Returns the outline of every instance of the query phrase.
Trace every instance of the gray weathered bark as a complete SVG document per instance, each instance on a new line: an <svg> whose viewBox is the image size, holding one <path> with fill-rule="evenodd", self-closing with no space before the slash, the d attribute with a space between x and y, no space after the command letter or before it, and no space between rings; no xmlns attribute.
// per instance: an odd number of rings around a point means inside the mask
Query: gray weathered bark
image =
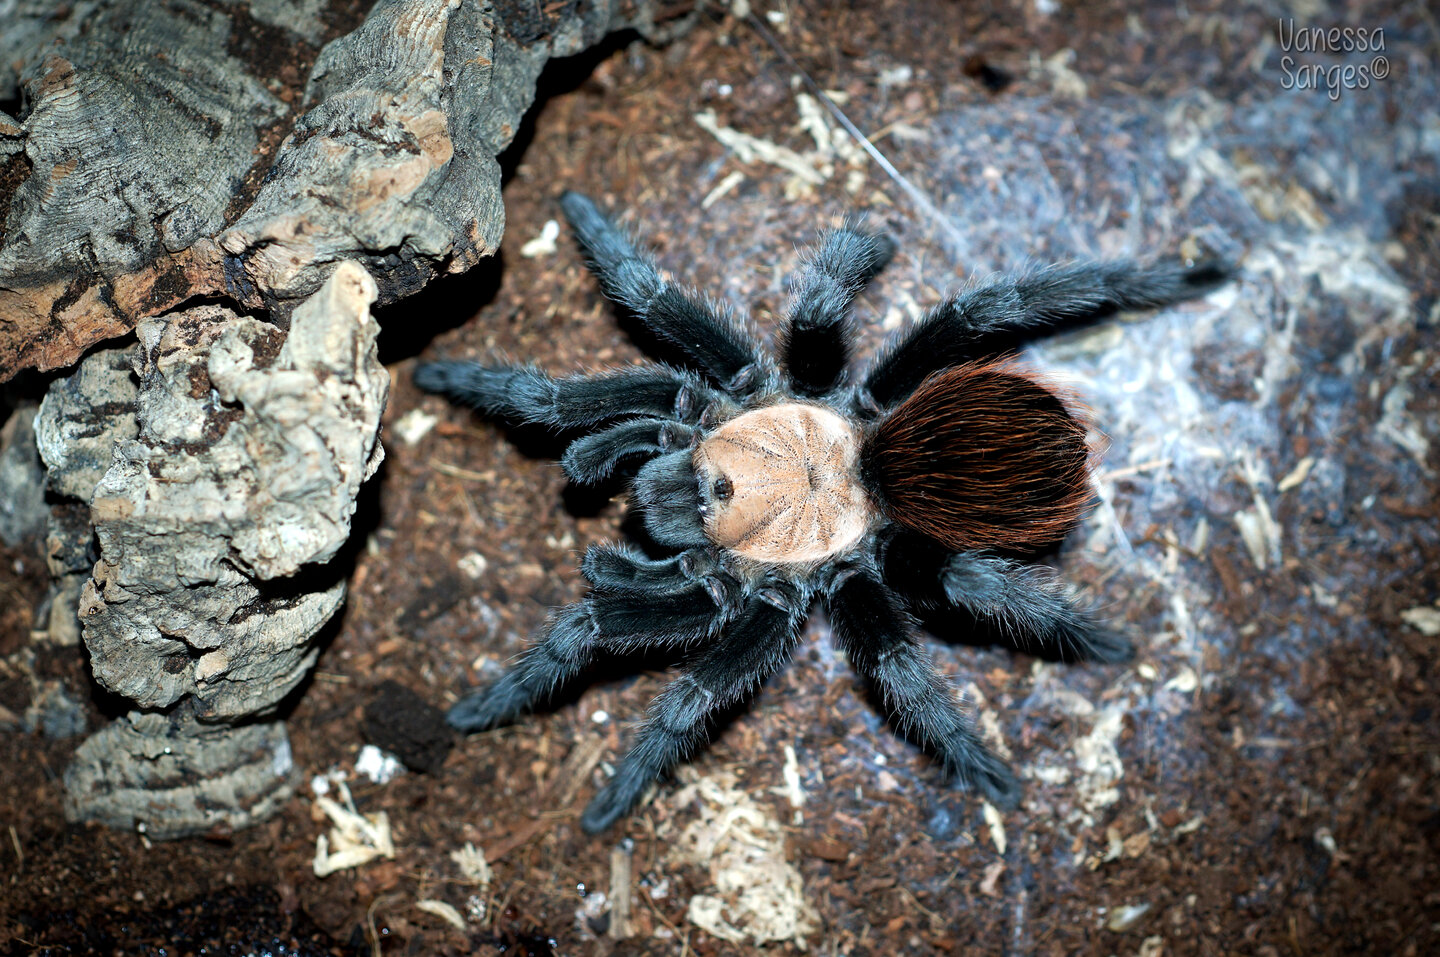
<svg viewBox="0 0 1440 957"><path fill-rule="evenodd" d="M369 314L376 284L357 263L340 263L324 286L294 312L289 333L218 305L202 305L141 322L138 348L100 351L87 358L72 378L58 382L41 406L38 433L54 491L88 500L100 560L88 571L90 525L73 523L73 509L56 506L51 538L59 610L79 592L79 617L97 681L145 710L100 731L82 746L66 779L71 816L126 823L144 822L152 836L175 836L245 823L289 794L292 775L283 725L255 724L301 681L318 656L317 634L344 601L346 564L332 560L349 537L356 493L383 458L377 432L390 381L376 354L377 326ZM189 775L158 774L155 750L182 752ZM52 616L52 638L64 642L74 614ZM107 443L109 462L102 472L95 452ZM139 796L153 780L165 783L158 792Z"/></svg>
<svg viewBox="0 0 1440 957"><path fill-rule="evenodd" d="M116 828L140 829L148 836L160 839L239 829L271 815L294 793L297 773L283 725L278 722L248 724L236 727L202 723L183 710L170 714L133 712L104 727L81 745L65 774L67 817L73 820L95 820Z"/></svg>
<svg viewBox="0 0 1440 957"><path fill-rule="evenodd" d="M36 409L31 405L16 409L0 428L0 539L0 544L16 545L27 539L38 537L44 530L47 514L44 498L44 467L37 453L34 426Z"/></svg>
<svg viewBox="0 0 1440 957"><path fill-rule="evenodd" d="M534 95L536 77L550 57L576 54L617 28L632 26L658 38L661 3L640 1L623 17L605 0L572 0L553 13L522 0L380 0L356 30L329 43L317 57L295 112L278 63L302 58L315 31L310 0L270 0L221 8L191 0L158 5L139 0L99 0L87 6L86 29L52 28L50 47L32 53L22 76L30 112L18 123L0 115L0 201L9 205L0 240L0 381L29 366L48 369L71 365L90 345L131 330L136 322L198 296L222 296L282 316L321 285L330 264L356 258L377 279L382 304L414 292L439 273L462 271L495 251L503 226L497 154L507 147ZM294 12L299 32L276 29L256 40L257 25L280 20Z"/></svg>
<svg viewBox="0 0 1440 957"><path fill-rule="evenodd" d="M509 146L549 58L577 53L615 29L631 25L653 39L667 32L660 3L581 0L546 7L528 0L380 0L357 27L315 50L344 17L319 0L175 1L90 0L56 23L22 0L0 54L21 61L25 111L0 123L0 382L25 368L79 367L53 384L36 418L36 441L50 472L49 560L54 580L48 636L67 644L82 630L98 681L141 708L84 743L67 778L69 814L173 836L252 823L288 795L292 776L282 725L253 721L270 713L315 662L317 633L343 602L347 564L337 556L348 537L356 494L383 454L377 436L389 380L377 359L371 305L412 294L438 274L462 272L497 248L504 225L497 154ZM167 747L189 756L159 777L152 773Z"/></svg>
<svg viewBox="0 0 1440 957"><path fill-rule="evenodd" d="M136 367L138 436L114 445L112 463L95 488L90 508L101 556L80 598L80 614L97 681L145 708L164 708L192 695L203 719L236 719L269 710L302 679L317 654L311 639L344 601L344 569L327 567L348 536L356 494L383 457L377 433L390 382L375 353L376 325L367 310L376 286L359 265L346 261L319 292L296 311L287 338L267 323L209 304L142 323Z"/></svg>

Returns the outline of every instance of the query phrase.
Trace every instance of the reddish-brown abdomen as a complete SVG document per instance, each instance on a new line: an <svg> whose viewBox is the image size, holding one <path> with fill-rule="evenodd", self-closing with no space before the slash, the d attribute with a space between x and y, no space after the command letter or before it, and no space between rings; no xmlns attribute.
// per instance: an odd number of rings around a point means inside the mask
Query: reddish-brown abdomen
<svg viewBox="0 0 1440 957"><path fill-rule="evenodd" d="M987 548L1034 549L1057 542L1080 521L1091 497L1086 424L1053 392L1008 360L955 366L931 376L906 400L877 424L863 443L860 462L863 480L890 519L956 550Z"/></svg>

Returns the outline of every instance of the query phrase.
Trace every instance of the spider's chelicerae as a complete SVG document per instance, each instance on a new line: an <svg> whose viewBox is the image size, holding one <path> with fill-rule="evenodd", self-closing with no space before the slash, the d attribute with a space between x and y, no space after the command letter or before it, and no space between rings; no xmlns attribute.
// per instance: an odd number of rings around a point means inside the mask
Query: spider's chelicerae
<svg viewBox="0 0 1440 957"><path fill-rule="evenodd" d="M953 778L1002 806L1014 806L1018 788L1014 775L982 743L911 628L911 616L952 606L995 625L1018 646L1055 657L1116 662L1133 654L1128 641L1092 620L1045 569L1015 559L1058 542L1081 518L1091 494L1086 426L1055 392L1002 355L1023 337L1121 308L1154 307L1199 295L1229 274L1225 264L1143 265L1124 260L1050 266L967 286L890 341L857 379L850 380L849 302L893 255L892 241L850 226L825 232L794 281L776 364L742 323L663 278L653 263L584 196L567 192L561 204L605 292L680 356L686 369L652 364L556 379L527 366L437 360L417 367L416 384L509 421L580 433L561 459L575 483L603 482L623 462L641 461L631 498L662 558L622 545L596 545L583 557L582 572L593 588L583 600L558 610L546 635L494 684L464 697L447 715L454 727L473 732L510 720L578 674L596 654L659 648L685 651L689 668L657 697L618 771L583 813L582 827L598 833L626 812L654 780L704 742L711 717L737 702L787 661L814 599L823 603L837 643L914 738L939 758Z"/></svg>

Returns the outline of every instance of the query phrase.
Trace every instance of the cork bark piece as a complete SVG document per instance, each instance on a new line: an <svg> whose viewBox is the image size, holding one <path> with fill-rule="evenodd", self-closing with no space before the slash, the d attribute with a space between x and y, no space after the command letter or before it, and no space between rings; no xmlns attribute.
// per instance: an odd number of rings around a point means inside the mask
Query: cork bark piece
<svg viewBox="0 0 1440 957"><path fill-rule="evenodd" d="M537 77L550 57L574 55L625 26L659 38L669 29L662 3L629 4L624 15L595 0L539 10L522 3L481 4L478 0L379 0L357 26L316 51L313 2L211 5L189 0L160 5L140 0L104 0L84 6L85 29L59 27L28 33L46 45L25 52L21 80L29 112L0 119L0 382L29 367L51 369L71 365L89 347L196 297L227 297L247 308L268 310L281 319L322 284L335 261L358 260L377 280L381 304L416 292L437 274L461 272L496 250L504 224L497 155L509 145L534 97ZM306 79L294 65L314 63ZM274 26L286 14L294 29Z"/></svg>

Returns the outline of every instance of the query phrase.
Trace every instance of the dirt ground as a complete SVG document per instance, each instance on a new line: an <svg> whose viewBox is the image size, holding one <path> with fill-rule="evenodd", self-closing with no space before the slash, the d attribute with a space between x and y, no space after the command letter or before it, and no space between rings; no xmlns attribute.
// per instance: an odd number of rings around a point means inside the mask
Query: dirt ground
<svg viewBox="0 0 1440 957"><path fill-rule="evenodd" d="M393 376L383 471L361 497L362 535L347 609L287 719L303 786L279 817L247 831L167 844L63 821L59 776L80 737L0 733L0 951L27 954L745 954L823 954L1429 954L1440 952L1440 724L1436 709L1440 542L1435 496L1440 406L1434 338L1440 289L1440 30L1424 3L1354 3L1300 23L1384 29L1388 75L1359 90L1287 90L1283 56L1302 64L1373 63L1373 55L1287 51L1270 7L1221 4L936 5L757 3L777 41L934 204L930 214L808 108L793 67L746 23L715 14L666 50L625 39L548 71L538 107L509 155L506 238L499 258L382 312L382 355ZM621 536L625 501L567 488L551 440L503 430L414 389L414 357L509 355L558 373L640 360L563 229L553 248L537 242L565 187L596 195L653 244L664 267L773 330L801 244L840 215L861 212L900 241L899 256L856 306L866 351L969 276L1069 256L1221 251L1244 257L1243 275L1201 302L1120 319L1037 346L1030 359L1084 393L1108 439L1098 509L1055 560L1141 651L1129 666L1066 666L985 645L937 624L931 651L1025 780L1021 808L1001 815L941 783L935 763L892 731L814 616L800 652L681 774L608 835L587 838L577 819L665 678L665 662L615 662L552 709L455 744L433 770L376 784L354 771L368 723L410 707L390 681L441 707L500 670L557 606L582 594L576 563L586 546ZM0 554L0 703L17 715L60 688L96 727L107 715L75 650L31 643L28 627L45 589L38 550ZM388 815L396 856L319 879L311 866L324 824L309 779L343 772L361 813ZM797 153L811 176L728 149L705 126L733 129ZM483 850L490 878L459 852Z"/></svg>

